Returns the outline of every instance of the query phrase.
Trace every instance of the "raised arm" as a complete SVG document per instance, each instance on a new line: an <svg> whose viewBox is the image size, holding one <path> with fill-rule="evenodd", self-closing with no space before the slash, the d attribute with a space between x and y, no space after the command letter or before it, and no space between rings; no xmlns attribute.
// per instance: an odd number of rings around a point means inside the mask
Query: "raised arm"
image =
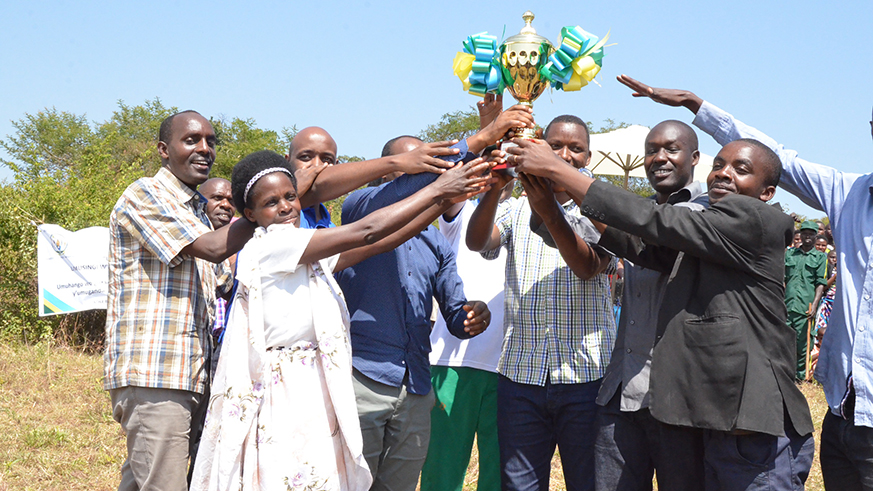
<svg viewBox="0 0 873 491"><path fill-rule="evenodd" d="M399 171L408 174L415 174L424 172L441 173L463 157L465 148L457 142L442 141L424 144L416 149L405 153L359 162L330 166L321 170L317 175L306 193L300 197L302 207L312 206L341 196L391 172Z"/></svg>
<svg viewBox="0 0 873 491"><path fill-rule="evenodd" d="M181 250L181 254L185 254L212 262L219 263L238 252L253 235L256 225L248 220L237 220L219 229L202 235Z"/></svg>
<svg viewBox="0 0 873 491"><path fill-rule="evenodd" d="M448 209L455 206L476 195L489 189L489 181L479 182L485 186L477 187L468 193L457 196L451 199L445 199L428 207L424 212L420 213L393 233L372 244L348 250L341 254L335 271L339 271L375 255L392 250L405 242L423 230ZM448 182L466 179L478 180L476 176L487 170L490 164L478 158L468 163L459 165L439 178L430 186L447 186L460 187L458 183L453 184Z"/></svg>
<svg viewBox="0 0 873 491"><path fill-rule="evenodd" d="M539 177L522 173L519 178L526 191L531 208L540 216L561 255L576 276L587 281L602 272L608 267L610 258L599 254L581 237L575 233L565 218L563 213L555 198L550 182Z"/></svg>
<svg viewBox="0 0 873 491"><path fill-rule="evenodd" d="M500 232L494 222L496 213L503 187L513 178L505 173L492 173L497 180L490 190L484 194L472 215L467 229L466 244L471 251L478 252L493 250L501 246Z"/></svg>
<svg viewBox="0 0 873 491"><path fill-rule="evenodd" d="M465 196L478 191L491 180L487 177L481 177L481 173L490 165L478 158L466 165L460 165L439 177L436 181L410 196L389 206L376 210L357 221L339 227L316 230L299 263L308 263L362 246L374 245L407 224L414 221L432 207L436 207L436 214L430 221L438 216L440 207L447 206L446 201ZM347 267L353 263L348 258L341 267ZM372 248L368 257L377 253L377 248ZM364 258L359 254L356 262ZM412 231L408 230L411 237Z"/></svg>
<svg viewBox="0 0 873 491"><path fill-rule="evenodd" d="M771 148L779 157L783 166L783 171L779 185L811 207L824 211L830 216L837 215L842 206L846 195L858 176L841 172L833 168L809 162L799 157L796 151L788 149L761 131L738 120L728 113L699 97L690 91L650 87L625 75L620 75L618 81L634 90L633 97L648 97L657 102L671 106L684 106L696 115L693 124L714 138L719 144L724 145L741 138L749 138L757 140Z"/></svg>

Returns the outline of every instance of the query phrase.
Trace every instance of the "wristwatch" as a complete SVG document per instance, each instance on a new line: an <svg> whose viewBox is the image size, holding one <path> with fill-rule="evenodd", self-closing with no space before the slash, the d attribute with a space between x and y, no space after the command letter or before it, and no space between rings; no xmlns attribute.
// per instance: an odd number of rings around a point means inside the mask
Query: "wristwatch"
<svg viewBox="0 0 873 491"><path fill-rule="evenodd" d="M584 175L591 178L594 178L594 174L588 169L583 167L578 169L579 172Z"/></svg>

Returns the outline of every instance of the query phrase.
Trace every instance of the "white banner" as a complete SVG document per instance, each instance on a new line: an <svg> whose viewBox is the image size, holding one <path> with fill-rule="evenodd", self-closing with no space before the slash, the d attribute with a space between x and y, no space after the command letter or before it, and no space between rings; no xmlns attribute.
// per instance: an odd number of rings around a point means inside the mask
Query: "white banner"
<svg viewBox="0 0 873 491"><path fill-rule="evenodd" d="M44 224L39 226L37 243L38 263L39 315L44 316L96 309L107 309L109 231L107 227L92 227L75 232L71 232L57 225Z"/></svg>

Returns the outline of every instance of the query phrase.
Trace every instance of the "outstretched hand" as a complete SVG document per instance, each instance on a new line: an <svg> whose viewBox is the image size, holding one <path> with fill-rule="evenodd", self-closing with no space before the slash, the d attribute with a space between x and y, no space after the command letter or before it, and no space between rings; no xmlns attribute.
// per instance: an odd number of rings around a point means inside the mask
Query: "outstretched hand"
<svg viewBox="0 0 873 491"><path fill-rule="evenodd" d="M467 313L467 317L464 321L464 330L472 336L475 336L486 330L491 321L491 313L487 306L487 304L481 301L469 301L462 307Z"/></svg>
<svg viewBox="0 0 873 491"><path fill-rule="evenodd" d="M317 164L304 168L299 168L293 173L297 182L296 186L297 190L298 196L304 196L310 189L315 180L320 173L330 165L326 163L321 164Z"/></svg>
<svg viewBox="0 0 873 491"><path fill-rule="evenodd" d="M703 101L692 92L685 90L658 88L653 88L626 75L622 74L617 77L617 80L634 91L633 97L647 97L656 102L673 107L684 106L696 114L698 111Z"/></svg>
<svg viewBox="0 0 873 491"><path fill-rule="evenodd" d="M517 138L512 140L517 146L507 148L507 154L504 158L508 165L515 167L518 173L525 173L547 178L552 178L556 170L568 167L567 162L557 156L547 143L541 140L529 140Z"/></svg>
<svg viewBox="0 0 873 491"><path fill-rule="evenodd" d="M479 194L488 191L496 180L490 176L488 171L494 164L485 160L482 156L465 163L459 163L438 178L435 183L439 188L441 197L455 203L461 202Z"/></svg>
<svg viewBox="0 0 873 491"><path fill-rule="evenodd" d="M503 110L503 94L498 95L487 93L482 101L477 102L477 108L479 113L480 123L480 130L485 128L494 121Z"/></svg>
<svg viewBox="0 0 873 491"><path fill-rule="evenodd" d="M398 170L407 174L414 174L426 172L438 173L442 173L456 164L437 157L457 155L461 151L457 148L450 148L458 141L454 140L452 141L443 141L423 144L415 149L396 156Z"/></svg>

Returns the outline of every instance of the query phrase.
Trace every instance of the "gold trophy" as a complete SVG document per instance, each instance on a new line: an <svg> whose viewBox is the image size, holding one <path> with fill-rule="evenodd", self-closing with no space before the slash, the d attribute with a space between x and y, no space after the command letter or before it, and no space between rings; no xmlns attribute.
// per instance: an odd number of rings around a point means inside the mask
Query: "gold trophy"
<svg viewBox="0 0 873 491"><path fill-rule="evenodd" d="M521 104L532 107L534 102L545 90L550 82L541 74L554 48L548 39L539 35L531 24L535 16L531 11L526 11L522 17L525 21L525 25L518 34L508 38L500 46L500 61L504 83L512 96ZM535 128L514 128L514 132L517 137L528 139L536 139Z"/></svg>

